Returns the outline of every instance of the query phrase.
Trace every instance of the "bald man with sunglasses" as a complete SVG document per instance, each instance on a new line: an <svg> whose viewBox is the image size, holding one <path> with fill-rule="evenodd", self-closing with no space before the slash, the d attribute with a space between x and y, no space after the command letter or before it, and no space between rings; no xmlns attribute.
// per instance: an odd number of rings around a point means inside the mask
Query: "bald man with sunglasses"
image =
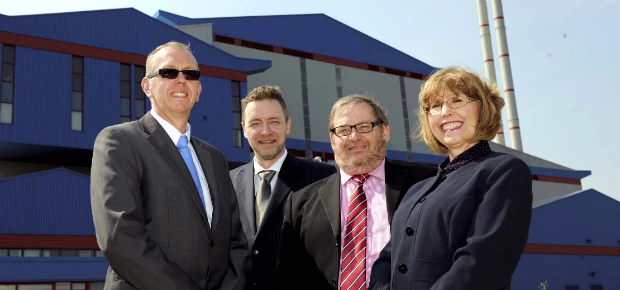
<svg viewBox="0 0 620 290"><path fill-rule="evenodd" d="M223 153L211 145L193 136L188 121L192 107L199 99L202 88L197 63L188 46L173 41L156 48L147 58L146 75L142 82L142 88L151 101L152 110L139 120L105 128L95 140L91 177L91 202L98 244L110 265L106 277L105 289L243 289L245 283L244 265L248 256L247 243L240 220L236 196L229 176L227 161Z"/></svg>

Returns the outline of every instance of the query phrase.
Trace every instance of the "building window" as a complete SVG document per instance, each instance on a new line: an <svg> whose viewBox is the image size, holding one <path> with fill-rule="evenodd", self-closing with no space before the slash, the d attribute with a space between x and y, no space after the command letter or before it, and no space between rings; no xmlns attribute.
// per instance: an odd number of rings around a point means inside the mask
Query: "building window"
<svg viewBox="0 0 620 290"><path fill-rule="evenodd" d="M72 131L83 131L83 80L84 58L82 57L72 56L72 103L71 126Z"/></svg>
<svg viewBox="0 0 620 290"><path fill-rule="evenodd" d="M120 113L120 122L122 123L131 121L131 68L129 64L125 64L121 63L120 66Z"/></svg>
<svg viewBox="0 0 620 290"><path fill-rule="evenodd" d="M134 81L135 95L136 119L142 118L146 112L146 96L141 86L142 79L145 77L145 66L135 66L134 71Z"/></svg>
<svg viewBox="0 0 620 290"><path fill-rule="evenodd" d="M601 285L590 285L590 290L603 290L603 286Z"/></svg>
<svg viewBox="0 0 620 290"><path fill-rule="evenodd" d="M242 139L241 114L240 87L240 81L232 81L232 103L233 119L232 117L233 125L233 147L242 147Z"/></svg>
<svg viewBox="0 0 620 290"><path fill-rule="evenodd" d="M577 285L566 285L565 288L565 290L579 290L579 286Z"/></svg>
<svg viewBox="0 0 620 290"><path fill-rule="evenodd" d="M1 70L2 76L0 103L0 123L9 124L13 124L13 115L15 71L15 46L2 45L2 66Z"/></svg>

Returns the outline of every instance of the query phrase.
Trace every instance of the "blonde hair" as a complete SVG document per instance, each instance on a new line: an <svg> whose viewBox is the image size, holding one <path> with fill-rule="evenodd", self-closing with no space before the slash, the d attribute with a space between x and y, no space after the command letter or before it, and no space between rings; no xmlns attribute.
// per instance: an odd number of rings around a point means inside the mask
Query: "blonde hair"
<svg viewBox="0 0 620 290"><path fill-rule="evenodd" d="M289 117L287 107L283 98L281 89L277 86L269 86L265 85L254 88L245 98L241 100L241 119L243 123L244 117L244 113L246 106L250 103L255 101L266 100L275 100L279 102L283 110L285 118L285 122Z"/></svg>
<svg viewBox="0 0 620 290"><path fill-rule="evenodd" d="M169 42L161 45L156 48L147 56L146 65L146 72L145 76L147 76L151 73L153 72L153 63L152 63L154 55L161 50L167 48L182 50L187 52L193 56L191 50L188 45L179 42L173 41ZM196 62L196 66L198 67L198 65Z"/></svg>
<svg viewBox="0 0 620 290"><path fill-rule="evenodd" d="M481 140L492 140L496 135L501 125L501 111L504 105L504 100L500 97L499 92L495 84L489 84L479 75L471 71L458 67L448 67L435 72L423 83L419 97L419 102L418 115L419 121L415 136L419 140L423 141L433 151L440 154L446 154L449 150L432 133L428 119L428 115L424 109L429 107L431 103L437 100L442 92L449 91L455 94L463 94L470 98L480 100L476 130L474 135L464 140L467 142L476 143Z"/></svg>

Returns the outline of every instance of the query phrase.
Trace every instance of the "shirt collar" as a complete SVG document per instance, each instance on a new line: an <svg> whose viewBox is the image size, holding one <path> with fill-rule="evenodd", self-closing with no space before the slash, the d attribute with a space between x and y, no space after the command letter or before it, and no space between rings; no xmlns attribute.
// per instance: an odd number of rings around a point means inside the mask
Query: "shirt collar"
<svg viewBox="0 0 620 290"><path fill-rule="evenodd" d="M189 142L190 139L191 141L191 126L188 122L187 127L187 129L185 133L181 133L178 129L165 120L160 116L153 110L150 111L151 114L158 122L163 128L172 140L175 145L176 146L181 136L183 135L187 136Z"/></svg>
<svg viewBox="0 0 620 290"><path fill-rule="evenodd" d="M385 157L382 162L376 168L369 172L370 176L373 176L385 181ZM341 179L340 180L341 186L343 185L350 180L352 176L341 169L340 170Z"/></svg>
<svg viewBox="0 0 620 290"><path fill-rule="evenodd" d="M457 156L451 161L447 158L442 162L438 166L438 175L446 175L453 171L454 171L489 154L493 152L492 151L487 140L482 140L473 146L463 152Z"/></svg>
<svg viewBox="0 0 620 290"><path fill-rule="evenodd" d="M255 176L259 172L265 170L272 170L278 172L280 171L284 161L287 155L288 154L286 149L284 149L284 154L271 166L267 169L266 169L259 165L256 161L256 157L254 157L254 162L253 160Z"/></svg>

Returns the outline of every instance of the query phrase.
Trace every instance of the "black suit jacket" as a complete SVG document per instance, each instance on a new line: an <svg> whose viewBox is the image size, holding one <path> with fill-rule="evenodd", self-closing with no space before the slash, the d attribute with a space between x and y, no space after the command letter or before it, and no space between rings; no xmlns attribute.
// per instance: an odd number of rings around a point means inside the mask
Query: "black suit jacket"
<svg viewBox="0 0 620 290"><path fill-rule="evenodd" d="M242 289L245 282L243 268L248 255L246 239L241 226L237 201L229 175L225 156L213 146L195 137L191 137L191 143L202 166L208 185L214 209L210 227L198 190L182 157L167 133L151 114L147 113L142 119L106 128L98 135L94 147L91 177L91 203L98 244L110 265L106 278L105 289Z"/></svg>
<svg viewBox="0 0 620 290"><path fill-rule="evenodd" d="M251 256L246 267L247 284L246 289L273 289L276 261L279 245L286 198L291 194L316 181L326 177L336 172L336 167L328 164L298 158L288 153L281 168L272 194L259 229L255 225L255 202L254 169L253 161L231 171L230 175L240 203L242 225L248 241L251 252Z"/></svg>
<svg viewBox="0 0 620 290"><path fill-rule="evenodd" d="M403 289L424 290L428 289L473 290L491 290L510 289L510 280L526 244L532 209L532 177L528 166L518 158L507 154L491 153L448 174L444 179L436 177L414 185L407 193L395 215L391 230L392 238L372 267L370 289Z"/></svg>
<svg viewBox="0 0 620 290"><path fill-rule="evenodd" d="M281 245L276 274L276 289L286 290L295 289L321 290L326 289L337 289L337 285L340 261L341 222L340 207L340 174L338 173L311 185L291 196L286 205ZM436 174L436 168L414 163L397 163L385 162L387 213L391 224L393 215L408 188L413 184Z"/></svg>

